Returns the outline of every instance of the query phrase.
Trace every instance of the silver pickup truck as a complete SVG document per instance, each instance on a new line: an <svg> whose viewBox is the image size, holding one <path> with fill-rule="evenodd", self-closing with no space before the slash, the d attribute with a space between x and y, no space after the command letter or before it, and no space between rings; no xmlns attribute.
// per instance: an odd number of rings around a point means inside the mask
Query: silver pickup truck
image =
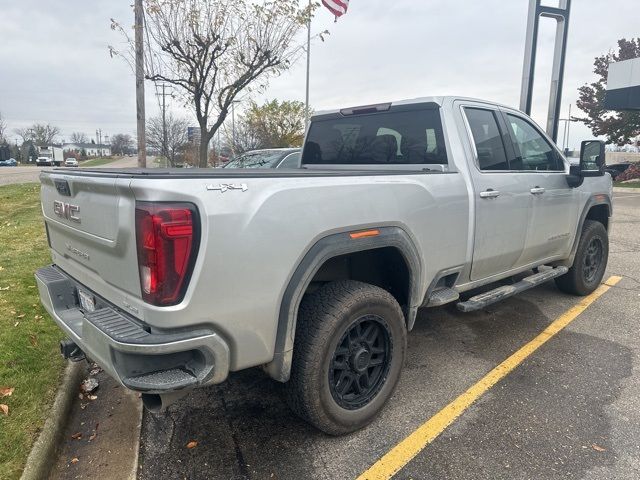
<svg viewBox="0 0 640 480"><path fill-rule="evenodd" d="M600 284L607 263L612 181L604 171L604 144L596 141L583 142L580 164L572 166L542 130L521 112L502 105L457 97L434 97L324 112L313 116L305 141L300 168L283 170L201 169L52 170L41 174L42 207L53 263L35 273L42 303L69 338L61 343L62 354L73 360L89 357L128 388L140 392L148 409L161 409L193 388L224 382L230 372L260 366L275 380L286 383L286 396L294 412L325 432L339 435L365 426L381 410L397 385L405 358L407 333L413 328L417 310L455 302L459 311L470 312L554 278L560 290L581 296L591 292ZM468 292L482 286L482 293Z"/></svg>

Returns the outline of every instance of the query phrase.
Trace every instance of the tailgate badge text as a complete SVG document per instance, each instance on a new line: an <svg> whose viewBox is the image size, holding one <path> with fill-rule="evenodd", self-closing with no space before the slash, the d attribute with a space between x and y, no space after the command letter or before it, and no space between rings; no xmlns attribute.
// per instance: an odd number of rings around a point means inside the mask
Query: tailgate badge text
<svg viewBox="0 0 640 480"><path fill-rule="evenodd" d="M242 183L240 184L221 184L217 185L210 184L206 185L206 190L219 190L222 194L228 190L240 190L244 192L248 190L248 187L246 183Z"/></svg>
<svg viewBox="0 0 640 480"><path fill-rule="evenodd" d="M79 215L80 210L79 206L56 200L53 203L53 208L54 212L58 217L63 218L79 223L81 222Z"/></svg>

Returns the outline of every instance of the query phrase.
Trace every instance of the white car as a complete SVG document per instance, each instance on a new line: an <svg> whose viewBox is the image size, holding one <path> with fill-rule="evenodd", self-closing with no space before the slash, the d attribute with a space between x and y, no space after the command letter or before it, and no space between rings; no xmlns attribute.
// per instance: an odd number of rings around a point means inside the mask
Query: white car
<svg viewBox="0 0 640 480"><path fill-rule="evenodd" d="M67 167L78 167L79 165L78 161L74 158L72 157L65 159L64 166Z"/></svg>

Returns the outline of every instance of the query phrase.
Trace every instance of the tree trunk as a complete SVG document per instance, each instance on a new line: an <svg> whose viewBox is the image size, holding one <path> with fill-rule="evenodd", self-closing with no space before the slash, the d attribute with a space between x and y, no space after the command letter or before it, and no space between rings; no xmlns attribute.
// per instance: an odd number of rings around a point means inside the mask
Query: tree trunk
<svg viewBox="0 0 640 480"><path fill-rule="evenodd" d="M201 129L201 136L199 150L199 156L198 167L203 168L208 168L208 145L211 138L208 133L206 127Z"/></svg>

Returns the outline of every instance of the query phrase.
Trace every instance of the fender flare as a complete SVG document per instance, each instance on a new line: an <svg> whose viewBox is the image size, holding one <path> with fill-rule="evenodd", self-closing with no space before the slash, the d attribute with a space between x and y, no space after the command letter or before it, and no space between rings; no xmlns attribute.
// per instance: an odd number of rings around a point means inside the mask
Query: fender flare
<svg viewBox="0 0 640 480"><path fill-rule="evenodd" d="M340 255L388 247L398 248L406 263L409 271L409 303L406 313L407 328L411 329L415 320L417 309L421 302L419 291L421 283L422 265L416 246L407 233L401 227L385 226L375 228L380 232L376 236L354 239L350 237L349 233L363 228L353 229L339 233L331 234L320 239L309 249L297 266L286 287L280 306L273 360L265 365L264 369L275 380L285 383L289 379L292 361L298 309L304 293L315 275L323 264L330 259Z"/></svg>
<svg viewBox="0 0 640 480"><path fill-rule="evenodd" d="M597 194L588 199L581 213L577 226L576 235L573 242L569 258L566 261L559 263L570 267L573 263L576 255L581 233L588 214L592 207L600 205L607 205L608 215L610 218L612 214L612 203L609 195L603 194Z"/></svg>

